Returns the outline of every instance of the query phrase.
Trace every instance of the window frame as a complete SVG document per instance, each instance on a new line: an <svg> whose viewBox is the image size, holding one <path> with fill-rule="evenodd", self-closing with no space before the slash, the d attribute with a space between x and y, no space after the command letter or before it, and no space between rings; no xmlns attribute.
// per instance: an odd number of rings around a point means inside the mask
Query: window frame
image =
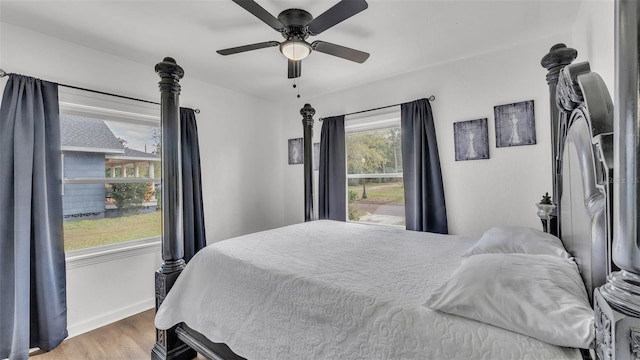
<svg viewBox="0 0 640 360"><path fill-rule="evenodd" d="M59 104L60 114L73 115L92 118L96 118L106 121L113 121L136 125L146 125L161 128L159 105L150 104L91 93L79 90L63 88L59 93ZM96 246L75 250L65 251L65 256L67 268L75 268L126 257L134 256L151 252L160 252L162 235L153 237L130 240L123 242ZM106 177L102 178L66 178L63 171L61 182L62 193L64 197L64 186L68 184L95 184L118 183L146 183L161 184L161 176L152 178L137 178L133 177L115 178ZM62 167L64 171L64 154L61 148Z"/></svg>

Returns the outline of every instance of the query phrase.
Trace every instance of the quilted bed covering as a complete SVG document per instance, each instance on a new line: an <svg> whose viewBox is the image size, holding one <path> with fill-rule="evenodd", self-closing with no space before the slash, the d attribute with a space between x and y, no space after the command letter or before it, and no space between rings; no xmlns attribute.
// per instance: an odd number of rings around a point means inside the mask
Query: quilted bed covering
<svg viewBox="0 0 640 360"><path fill-rule="evenodd" d="M447 280L462 260L461 254L474 243L476 239L408 231L395 228L329 221L314 221L248 235L215 243L202 250L190 261L158 311L155 321L157 328L165 329L182 322L216 342L224 342L239 355L254 360L315 359L546 359L581 358L579 351L550 345L532 338L468 319L434 311L422 305L434 289Z"/></svg>

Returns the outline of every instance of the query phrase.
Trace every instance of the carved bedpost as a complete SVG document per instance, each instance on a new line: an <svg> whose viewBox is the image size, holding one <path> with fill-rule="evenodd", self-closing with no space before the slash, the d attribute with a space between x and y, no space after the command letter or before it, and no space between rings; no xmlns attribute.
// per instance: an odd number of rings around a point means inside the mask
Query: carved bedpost
<svg viewBox="0 0 640 360"><path fill-rule="evenodd" d="M305 204L305 222L313 220L314 213L313 208L313 202L314 198L313 193L313 126L314 122L313 117L315 110L310 104L305 104L300 113L303 117L302 121L304 133L303 137L304 155L304 160L303 164L304 168L304 182Z"/></svg>
<svg viewBox="0 0 640 360"><path fill-rule="evenodd" d="M638 67L639 45L640 3L635 0L620 0L615 2L616 30L615 39L616 78L614 125L614 200L613 219L614 227L612 256L614 263L622 270L610 273L607 283L595 292L596 333L596 353L601 360L610 359L640 359L640 248L639 215L640 195L638 188L640 165L640 122L638 98L640 94L640 75Z"/></svg>
<svg viewBox="0 0 640 360"><path fill-rule="evenodd" d="M155 71L161 78L159 85L161 96L162 157L162 215L163 223L162 253L163 263L155 274L156 311L186 265L183 259L184 252L182 210L182 176L180 130L179 97L181 87L178 81L185 75L183 70L171 57L167 57L155 66ZM175 336L175 327L168 330L162 330L156 329L156 343L151 352L151 359L191 359L197 356L196 352L184 344Z"/></svg>
<svg viewBox="0 0 640 360"><path fill-rule="evenodd" d="M564 111L559 111L555 101L556 95L556 89L558 82L560 71L566 66L572 63L577 58L577 50L568 47L564 44L556 44L550 50L541 60L541 65L548 70L546 78L549 87L550 99L550 119L552 154L552 181L553 187L552 202L556 206L550 217L548 224L551 233L555 235L559 235L558 212L559 201L560 196L559 191L560 191L558 178L561 167L559 164L559 154L563 153L558 149L559 139L561 139L562 131L566 131L566 122L569 115ZM565 128L561 128L564 124Z"/></svg>

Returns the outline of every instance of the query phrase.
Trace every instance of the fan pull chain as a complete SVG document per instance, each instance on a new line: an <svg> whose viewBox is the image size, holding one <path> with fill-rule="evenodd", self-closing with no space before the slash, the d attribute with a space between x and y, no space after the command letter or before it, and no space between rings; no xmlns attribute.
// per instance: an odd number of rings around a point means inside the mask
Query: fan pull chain
<svg viewBox="0 0 640 360"><path fill-rule="evenodd" d="M293 87L295 89L297 89L297 98L300 98L300 94L299 87L296 83L296 80L300 78L294 78L294 82ZM299 80L298 83L299 85Z"/></svg>

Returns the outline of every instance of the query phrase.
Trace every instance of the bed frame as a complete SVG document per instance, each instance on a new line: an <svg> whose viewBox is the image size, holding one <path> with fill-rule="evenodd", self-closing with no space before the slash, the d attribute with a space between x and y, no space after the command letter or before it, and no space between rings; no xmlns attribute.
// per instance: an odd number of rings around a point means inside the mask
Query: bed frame
<svg viewBox="0 0 640 360"><path fill-rule="evenodd" d="M556 209L552 216L551 230L561 238L566 248L576 259L589 294L593 294L596 329L595 351L589 355L602 359L640 359L640 235L639 231L640 199L638 184L640 173L640 109L638 102L640 95L639 50L640 3L635 0L617 0L616 5L616 113L603 80L591 71L588 62L573 64L578 52L561 44L555 45L542 60L542 66L548 69L547 80L550 89L553 181L553 198ZM160 78L161 116L163 135L163 219L162 266L156 273L156 308L160 305L185 265L183 258L181 198L179 119L179 81L184 73L172 58L166 58L155 67ZM152 359L192 359L197 352L210 359L242 359L223 344L213 343L183 323L168 330L156 330L157 341L151 353ZM305 221L313 220L312 132L314 111L308 103L302 110L304 135Z"/></svg>
<svg viewBox="0 0 640 360"><path fill-rule="evenodd" d="M619 270L610 274L605 285L597 289L594 294L596 327L596 353L600 359L640 359L640 228L640 193L638 189L640 166L640 121L639 112L640 82L639 61L640 49L639 44L640 4L634 0L620 0L615 2L616 12L615 54L616 60L616 104L614 116L614 175L612 183L613 193L612 203L613 219L611 226L613 230L612 260Z"/></svg>
<svg viewBox="0 0 640 360"><path fill-rule="evenodd" d="M552 137L558 140L555 149L554 189L556 204L556 217L555 228L550 230L560 236L566 249L574 256L581 270L581 274L589 293L606 282L606 277L611 271L610 261L611 227L612 216L610 183L613 176L613 106L607 88L598 74L591 72L588 62L569 64L577 57L577 51L557 43L542 60L542 65L549 69L547 80L553 96L552 117L556 116L557 123L552 128ZM583 239L591 239L590 243Z"/></svg>

